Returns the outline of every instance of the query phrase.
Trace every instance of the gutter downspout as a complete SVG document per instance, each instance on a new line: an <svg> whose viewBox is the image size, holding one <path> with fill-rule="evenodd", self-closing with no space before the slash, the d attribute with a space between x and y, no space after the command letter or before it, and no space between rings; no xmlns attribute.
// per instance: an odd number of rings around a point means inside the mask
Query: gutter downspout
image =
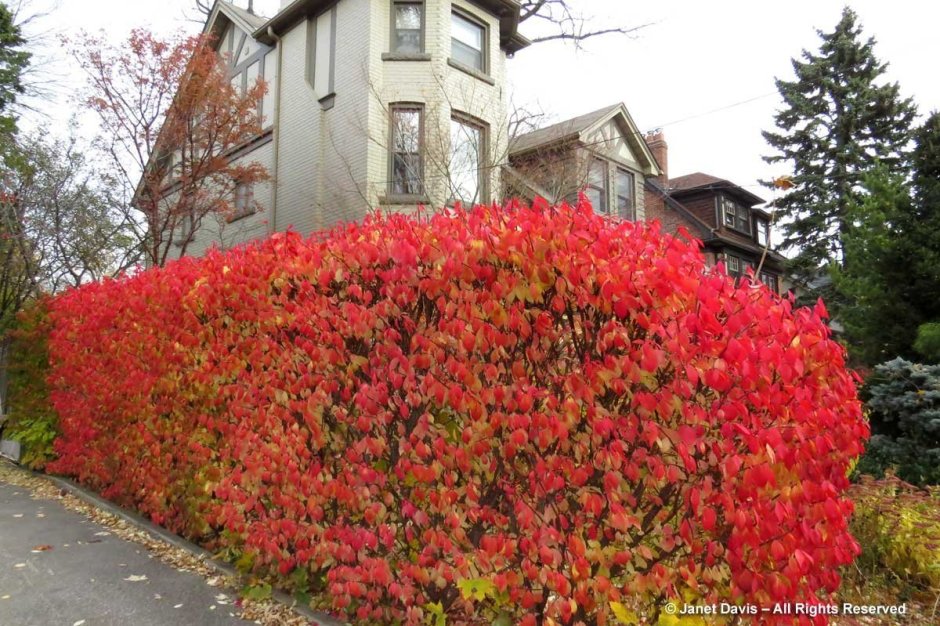
<svg viewBox="0 0 940 626"><path fill-rule="evenodd" d="M281 104L281 89L283 69L283 48L281 38L276 35L272 27L268 25L267 33L277 44L277 78L275 88L274 139L274 168L271 216L269 223L269 234L277 233L277 205L279 182L279 156Z"/></svg>

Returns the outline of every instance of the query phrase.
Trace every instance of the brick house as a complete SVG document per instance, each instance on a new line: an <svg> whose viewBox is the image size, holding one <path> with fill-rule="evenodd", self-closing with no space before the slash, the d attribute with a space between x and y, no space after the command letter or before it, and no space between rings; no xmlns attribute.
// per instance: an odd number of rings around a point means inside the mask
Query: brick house
<svg viewBox="0 0 940 626"><path fill-rule="evenodd" d="M510 143L508 161L504 174L504 196L530 198L538 194L553 203L576 199L579 192L584 190L596 211L624 219L639 220L646 218L644 184L649 178L661 175L660 167L625 106L619 103L515 137Z"/></svg>
<svg viewBox="0 0 940 626"><path fill-rule="evenodd" d="M676 232L680 226L703 242L703 252L710 265L723 261L729 274L742 277L750 271L757 272L757 278L777 293L781 291L785 258L769 246L771 216L757 205L766 204L763 199L730 181L702 173L696 173L672 179L668 178L668 147L661 132L643 136L624 105L617 104L524 134L510 142L509 163L504 169L505 195L530 198L539 195L553 202L576 200L579 190L585 193L597 212L628 220L659 220L667 232Z"/></svg>
<svg viewBox="0 0 940 626"><path fill-rule="evenodd" d="M646 141L661 167L663 175L646 179L646 218L659 220L667 231L674 232L681 225L703 242L703 251L709 264L723 261L729 274L744 277L749 271L758 273L756 278L779 294L784 287L784 267L786 259L772 248L771 215L759 206L766 204L765 200L733 182L711 175L698 172L674 178L668 178L668 147L661 132L648 135Z"/></svg>

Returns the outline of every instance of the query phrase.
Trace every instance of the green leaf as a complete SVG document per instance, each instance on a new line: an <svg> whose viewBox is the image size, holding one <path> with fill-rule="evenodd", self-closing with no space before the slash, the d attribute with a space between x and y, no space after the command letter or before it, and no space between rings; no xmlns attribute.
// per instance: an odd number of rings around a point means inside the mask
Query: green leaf
<svg viewBox="0 0 940 626"><path fill-rule="evenodd" d="M496 589L492 582L485 579L469 579L460 581L456 584L464 599L484 600L488 596L495 594Z"/></svg>
<svg viewBox="0 0 940 626"><path fill-rule="evenodd" d="M442 603L438 602L436 603L429 603L424 605L425 610L427 610L431 619L428 621L434 626L446 626L446 617Z"/></svg>
<svg viewBox="0 0 940 626"><path fill-rule="evenodd" d="M637 614L633 611L628 609L622 603L610 601L609 605L611 610L618 621L624 624L637 624L639 621Z"/></svg>
<svg viewBox="0 0 940 626"><path fill-rule="evenodd" d="M246 599L258 601L270 598L272 594L272 588L270 584L264 583L251 584L245 587L242 591L242 597Z"/></svg>

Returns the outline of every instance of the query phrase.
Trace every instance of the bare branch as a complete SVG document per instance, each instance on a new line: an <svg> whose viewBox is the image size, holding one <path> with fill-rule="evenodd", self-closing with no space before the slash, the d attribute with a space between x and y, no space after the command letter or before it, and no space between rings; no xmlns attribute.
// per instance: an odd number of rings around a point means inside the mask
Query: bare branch
<svg viewBox="0 0 940 626"><path fill-rule="evenodd" d="M592 17L580 12L575 8L573 0L525 0L521 3L520 22L540 23L544 26L545 34L535 34L529 38L534 43L541 43L551 41L568 41L579 47L586 40L602 36L614 34L634 36L636 32L652 24L645 24L634 26L619 26L600 28L591 28Z"/></svg>
<svg viewBox="0 0 940 626"><path fill-rule="evenodd" d="M621 27L589 31L567 32L561 32L553 35L531 38L532 43L539 43L548 41L565 40L580 43L588 39L610 34L614 34L631 35L642 29L653 25L653 23L648 23L638 26L627 28Z"/></svg>

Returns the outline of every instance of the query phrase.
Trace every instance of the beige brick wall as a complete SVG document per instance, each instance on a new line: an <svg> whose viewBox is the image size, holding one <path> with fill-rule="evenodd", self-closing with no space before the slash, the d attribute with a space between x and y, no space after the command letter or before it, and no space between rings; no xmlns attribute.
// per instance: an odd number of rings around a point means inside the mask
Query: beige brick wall
<svg viewBox="0 0 940 626"><path fill-rule="evenodd" d="M490 166L486 172L492 197L499 194L499 169L491 164L506 162L506 138L507 100L504 86L506 78L506 57L499 44L499 20L471 3L460 0L427 0L425 19L425 52L431 56L429 61L383 61L380 56L389 50L391 2L372 2L371 77L369 171L369 198L375 202L386 193L388 185L388 106L396 102L415 102L425 105L425 142L426 148L425 179L430 205L435 208L442 206L449 195L447 164L449 151L451 116L456 112L475 117L489 128ZM450 55L450 19L453 5L458 7L487 24L489 74L495 85L453 67L447 61ZM408 210L414 207L388 206L392 210Z"/></svg>

